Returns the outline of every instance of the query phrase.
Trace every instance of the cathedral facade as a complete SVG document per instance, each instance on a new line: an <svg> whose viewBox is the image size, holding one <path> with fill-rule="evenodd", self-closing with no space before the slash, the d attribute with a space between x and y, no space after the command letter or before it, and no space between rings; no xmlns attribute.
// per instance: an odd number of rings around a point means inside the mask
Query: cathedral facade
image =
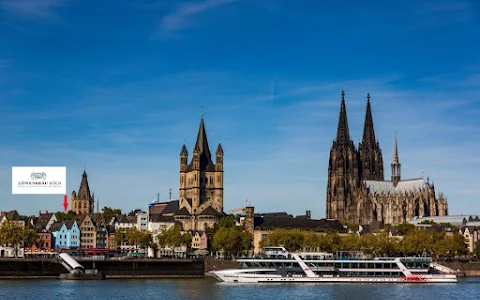
<svg viewBox="0 0 480 300"><path fill-rule="evenodd" d="M91 194L90 191L86 172L84 171L82 175L82 178L78 192L73 191L71 195L72 209L77 215L84 214L92 214L94 211L94 194Z"/></svg>
<svg viewBox="0 0 480 300"><path fill-rule="evenodd" d="M184 230L205 230L210 227L213 227L216 222L225 215L223 211L223 183L224 185L223 163L224 152L220 143L215 151L215 162L213 161L208 142L203 116L202 116L196 142L193 151L192 159L188 163L188 158L189 154L184 144L180 153L180 177L179 200L178 207L179 211L175 213L175 220L181 222Z"/></svg>
<svg viewBox="0 0 480 300"><path fill-rule="evenodd" d="M337 134L330 151L328 174L326 213L328 219L334 219L353 224L368 224L374 221L379 221L385 224L397 225L412 219L416 216L443 216L448 215L448 205L446 199L441 192L437 199L434 184L421 178L401 180L401 165L399 161L397 139L395 134L393 159L391 165L391 180L384 180L384 173L382 151L375 135L370 99L370 95L367 95L367 106L362 140L357 149L350 137L345 100L345 95L342 90L342 95Z"/></svg>

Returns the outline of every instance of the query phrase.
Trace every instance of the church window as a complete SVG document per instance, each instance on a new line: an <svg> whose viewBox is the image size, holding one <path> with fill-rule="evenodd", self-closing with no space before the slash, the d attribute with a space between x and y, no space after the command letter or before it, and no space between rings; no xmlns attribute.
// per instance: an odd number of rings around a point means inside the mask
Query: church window
<svg viewBox="0 0 480 300"><path fill-rule="evenodd" d="M194 179L196 182L197 178L196 173L194 176Z"/></svg>

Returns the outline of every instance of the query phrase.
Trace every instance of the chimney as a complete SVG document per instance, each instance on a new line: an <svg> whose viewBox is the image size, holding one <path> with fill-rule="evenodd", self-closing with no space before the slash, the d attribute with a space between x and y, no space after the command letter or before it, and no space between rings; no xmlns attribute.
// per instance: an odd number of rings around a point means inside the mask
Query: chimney
<svg viewBox="0 0 480 300"><path fill-rule="evenodd" d="M49 213L47 209L46 212L47 215Z"/></svg>
<svg viewBox="0 0 480 300"><path fill-rule="evenodd" d="M39 217L41 214L41 210L39 210Z"/></svg>
<svg viewBox="0 0 480 300"><path fill-rule="evenodd" d="M311 211L310 210L306 210L306 217L307 219L311 219Z"/></svg>

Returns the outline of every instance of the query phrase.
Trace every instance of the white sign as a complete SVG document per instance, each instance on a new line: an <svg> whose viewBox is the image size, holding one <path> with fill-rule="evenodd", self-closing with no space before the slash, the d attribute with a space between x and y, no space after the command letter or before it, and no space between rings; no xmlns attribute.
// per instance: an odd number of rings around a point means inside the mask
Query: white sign
<svg viewBox="0 0 480 300"><path fill-rule="evenodd" d="M44 194L42 195L66 194L66 167L64 166L59 167L33 166L12 166L12 194L35 195Z"/></svg>

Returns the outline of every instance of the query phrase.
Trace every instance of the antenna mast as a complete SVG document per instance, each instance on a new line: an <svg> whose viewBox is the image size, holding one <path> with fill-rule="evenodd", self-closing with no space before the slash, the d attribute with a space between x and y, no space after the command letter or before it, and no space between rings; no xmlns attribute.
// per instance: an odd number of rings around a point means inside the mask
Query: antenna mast
<svg viewBox="0 0 480 300"><path fill-rule="evenodd" d="M169 201L172 200L172 189L169 189Z"/></svg>

